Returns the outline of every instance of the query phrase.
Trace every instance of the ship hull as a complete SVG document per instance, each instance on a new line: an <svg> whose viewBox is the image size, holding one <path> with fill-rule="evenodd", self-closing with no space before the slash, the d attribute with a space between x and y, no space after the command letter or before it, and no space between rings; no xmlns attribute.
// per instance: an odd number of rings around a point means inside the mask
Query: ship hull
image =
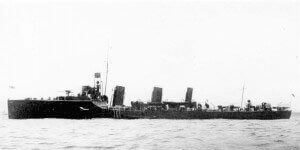
<svg viewBox="0 0 300 150"><path fill-rule="evenodd" d="M291 115L291 111L256 111L252 112L236 111L231 112L209 111L204 111L196 110L190 111L182 110L184 111L174 110L143 110L145 111L137 110L114 110L100 107L96 105L92 101L86 100L75 100L67 101L57 100L53 101L43 100L8 100L8 117L11 119L18 119L41 118L58 118L79 119L102 118L109 118L132 119L259 119L263 120L280 119L289 119Z"/></svg>
<svg viewBox="0 0 300 150"><path fill-rule="evenodd" d="M120 114L119 118L138 119L144 118L145 119L258 119L262 120L283 119L289 119L291 115L291 111L265 111L247 112L237 111L233 112L229 112L207 111L202 111L198 110L190 111L173 111L159 110L161 111L153 110L138 111L134 110L129 110L125 111L121 111Z"/></svg>
<svg viewBox="0 0 300 150"><path fill-rule="evenodd" d="M85 100L75 100L69 101L55 100L51 101L45 100L8 100L8 117L11 119L17 119L40 118L61 118L78 119L101 118L111 118L112 114L110 110L108 109L98 107L91 102L93 101Z"/></svg>

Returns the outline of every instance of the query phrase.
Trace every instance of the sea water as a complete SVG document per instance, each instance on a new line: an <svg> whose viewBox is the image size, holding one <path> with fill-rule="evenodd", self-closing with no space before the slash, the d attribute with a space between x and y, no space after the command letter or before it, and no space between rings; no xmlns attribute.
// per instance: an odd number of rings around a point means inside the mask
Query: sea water
<svg viewBox="0 0 300 150"><path fill-rule="evenodd" d="M292 113L291 119L267 120L229 120L225 119L191 120L146 119L134 120L110 119L90 119L84 120L62 119L24 119L20 120L8 119L7 113L0 115L0 149L154 149L210 149L214 150L223 149L262 149L295 150L300 149L300 113Z"/></svg>

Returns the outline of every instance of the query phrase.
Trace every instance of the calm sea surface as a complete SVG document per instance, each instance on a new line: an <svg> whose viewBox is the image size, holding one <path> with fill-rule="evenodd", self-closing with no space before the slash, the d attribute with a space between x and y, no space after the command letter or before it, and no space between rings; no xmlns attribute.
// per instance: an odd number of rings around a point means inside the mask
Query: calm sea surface
<svg viewBox="0 0 300 150"><path fill-rule="evenodd" d="M138 120L124 120L102 119L81 120L59 119L39 119L17 120L9 120L7 114L0 114L0 149L250 149L271 149L269 150L277 149L281 150L290 149L300 149L300 113L293 113L291 119L287 120L227 120L223 119L203 120L150 120L146 119Z"/></svg>

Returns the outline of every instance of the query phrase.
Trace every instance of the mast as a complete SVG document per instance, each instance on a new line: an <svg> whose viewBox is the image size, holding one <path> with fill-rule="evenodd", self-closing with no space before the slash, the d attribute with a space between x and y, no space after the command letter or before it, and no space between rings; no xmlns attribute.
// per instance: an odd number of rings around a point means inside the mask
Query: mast
<svg viewBox="0 0 300 150"><path fill-rule="evenodd" d="M244 93L245 87L245 83L244 81L242 92L242 96L241 105L241 109L242 107L242 106L244 98Z"/></svg>
<svg viewBox="0 0 300 150"><path fill-rule="evenodd" d="M106 79L105 84L104 95L106 95L107 84L108 74L108 58L110 46L109 40L108 42L108 47L107 54L106 67Z"/></svg>

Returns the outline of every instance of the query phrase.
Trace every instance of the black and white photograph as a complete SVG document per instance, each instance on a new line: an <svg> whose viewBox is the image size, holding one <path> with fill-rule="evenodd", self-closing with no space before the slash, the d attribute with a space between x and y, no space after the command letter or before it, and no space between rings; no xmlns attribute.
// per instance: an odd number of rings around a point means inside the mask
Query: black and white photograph
<svg viewBox="0 0 300 150"><path fill-rule="evenodd" d="M0 0L0 149L7 150L15 149L20 150L124 150L300 150L300 0L295 0Z"/></svg>

